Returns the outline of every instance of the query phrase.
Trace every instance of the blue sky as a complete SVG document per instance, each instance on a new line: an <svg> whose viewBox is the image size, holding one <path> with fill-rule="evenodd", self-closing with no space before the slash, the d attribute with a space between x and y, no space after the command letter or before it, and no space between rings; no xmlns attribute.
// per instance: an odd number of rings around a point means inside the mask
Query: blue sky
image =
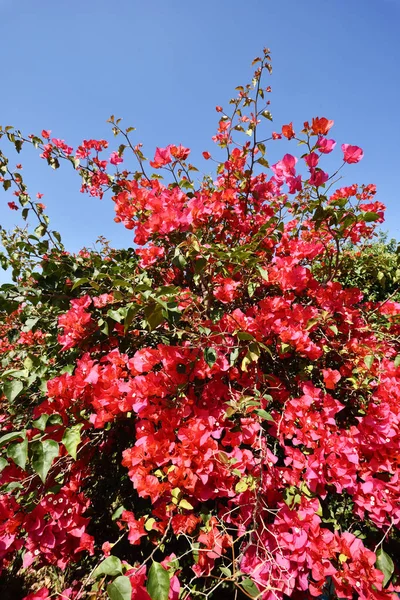
<svg viewBox="0 0 400 600"><path fill-rule="evenodd" d="M271 97L274 122L271 131L292 120L299 129L304 121L317 115L336 120L332 135L340 143L345 142L362 146L366 155L360 164L347 167L344 183L361 182L378 184L378 198L388 206L386 229L400 240L400 201L398 189L400 120L399 104L400 84L399 74L400 46L398 27L400 20L400 0L236 0L168 1L103 0L63 1L1 0L0 44L2 60L0 107L0 125L12 124L27 133L50 129L54 135L76 146L82 139L112 137L107 120L111 113L124 118L124 125L136 126L133 140L144 142L145 155L152 158L156 146L181 143L192 148L192 162L199 161L205 170L212 166L201 160L201 151L214 149L211 140L217 120L215 105L227 105L235 86L248 82L251 76L250 62L266 46L271 47L274 71L270 80L273 90ZM131 245L132 233L113 222L113 204L110 199L98 200L79 193L80 180L68 165L54 173L33 151L24 150L20 156L30 193L43 192L53 228L61 232L67 248L74 251L92 244L100 233L109 238L115 246ZM17 220L17 214L6 207L11 196L0 191L0 222L10 228ZM297 146L281 143L271 153L297 152ZM336 155L339 164L341 154L339 149Z"/></svg>

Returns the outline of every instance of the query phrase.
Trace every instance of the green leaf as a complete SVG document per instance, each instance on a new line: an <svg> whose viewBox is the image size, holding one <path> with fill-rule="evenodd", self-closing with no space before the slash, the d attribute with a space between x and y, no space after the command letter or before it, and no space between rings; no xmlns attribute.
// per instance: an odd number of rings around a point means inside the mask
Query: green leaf
<svg viewBox="0 0 400 600"><path fill-rule="evenodd" d="M43 224L40 224L35 228L34 233L39 237L43 237L47 230L47 226Z"/></svg>
<svg viewBox="0 0 400 600"><path fill-rule="evenodd" d="M21 140L17 139L16 141L15 139L14 145L17 152L18 153L20 153L22 146L24 142Z"/></svg>
<svg viewBox="0 0 400 600"><path fill-rule="evenodd" d="M217 359L217 354L215 349L213 348L205 348L204 351L204 358L209 367L212 367L215 363Z"/></svg>
<svg viewBox="0 0 400 600"><path fill-rule="evenodd" d="M235 491L238 493L242 493L248 490L248 484L243 479L236 483L235 487Z"/></svg>
<svg viewBox="0 0 400 600"><path fill-rule="evenodd" d="M44 484L47 475L50 469L54 459L59 455L59 444L53 440L46 440L44 441L35 441L31 443L32 455L32 466L34 470L39 476Z"/></svg>
<svg viewBox="0 0 400 600"><path fill-rule="evenodd" d="M26 434L26 430L24 430L20 432L11 432L6 434L0 438L0 447L1 447L10 441L19 438L25 438Z"/></svg>
<svg viewBox="0 0 400 600"><path fill-rule="evenodd" d="M193 508L193 506L185 499L179 500L178 507L188 510L192 510Z"/></svg>
<svg viewBox="0 0 400 600"><path fill-rule="evenodd" d="M194 263L194 270L196 274L199 274L205 267L208 263L207 259L203 257L199 257Z"/></svg>
<svg viewBox="0 0 400 600"><path fill-rule="evenodd" d="M364 357L364 362L368 369L371 369L372 365L374 361L374 356L372 355L368 355Z"/></svg>
<svg viewBox="0 0 400 600"><path fill-rule="evenodd" d="M184 270L185 266L186 266L187 262L185 258L182 254L178 253L174 258L173 257L172 264L182 270Z"/></svg>
<svg viewBox="0 0 400 600"><path fill-rule="evenodd" d="M99 577L101 575L106 575L113 576L122 575L122 564L119 558L111 555L102 561L97 567L94 571L92 576L95 578Z"/></svg>
<svg viewBox="0 0 400 600"><path fill-rule="evenodd" d="M379 219L379 215L377 213L373 212L367 212L362 214L362 220L363 220L368 223L369 222L373 222Z"/></svg>
<svg viewBox="0 0 400 600"><path fill-rule="evenodd" d="M75 281L72 286L71 291L75 290L78 287L84 284L89 282L89 279L87 278L80 278L76 280Z"/></svg>
<svg viewBox="0 0 400 600"><path fill-rule="evenodd" d="M68 159L71 163L74 169L77 169L80 163L80 160L71 156L69 156Z"/></svg>
<svg viewBox="0 0 400 600"><path fill-rule="evenodd" d="M273 423L274 420L270 413L269 413L263 409L258 409L254 412L258 413L256 414L265 420L270 421L272 421Z"/></svg>
<svg viewBox="0 0 400 600"><path fill-rule="evenodd" d="M145 530L149 532L152 531L153 527L153 526L156 522L157 521L153 518L148 518L144 525Z"/></svg>
<svg viewBox="0 0 400 600"><path fill-rule="evenodd" d="M111 517L113 521L121 517L122 513L127 509L123 506L119 506L121 507L118 507L112 515Z"/></svg>
<svg viewBox="0 0 400 600"><path fill-rule="evenodd" d="M229 356L230 366L233 366L235 363L239 355L239 348L237 347L233 349Z"/></svg>
<svg viewBox="0 0 400 600"><path fill-rule="evenodd" d="M241 331L236 333L237 337L240 340L254 340L254 336L247 332Z"/></svg>
<svg viewBox="0 0 400 600"><path fill-rule="evenodd" d="M267 160L263 157L260 157L257 161L256 159L256 163L258 163L267 168L269 168L269 164Z"/></svg>
<svg viewBox="0 0 400 600"><path fill-rule="evenodd" d="M31 371L33 367L33 363L32 359L28 356L29 357L26 357L23 363L24 366L26 370Z"/></svg>
<svg viewBox="0 0 400 600"><path fill-rule="evenodd" d="M247 352L241 363L241 368L243 371L247 371L247 369L248 365L252 362L257 362L259 358L260 354L260 349L257 343L252 341L249 345Z"/></svg>
<svg viewBox="0 0 400 600"><path fill-rule="evenodd" d="M29 332L39 320L39 318L37 317L30 317L32 318L28 318L25 322L22 330L25 332Z"/></svg>
<svg viewBox="0 0 400 600"><path fill-rule="evenodd" d="M148 593L153 600L168 600L169 593L170 589L170 579L168 571L158 562L153 562L148 574L147 589Z"/></svg>
<svg viewBox="0 0 400 600"><path fill-rule="evenodd" d="M14 380L12 381L6 382L3 387L3 391L9 402L13 402L18 395L20 394L23 389L23 383L20 381Z"/></svg>
<svg viewBox="0 0 400 600"><path fill-rule="evenodd" d="M394 366L397 368L400 364L400 354L398 355L397 355L394 361Z"/></svg>
<svg viewBox="0 0 400 600"><path fill-rule="evenodd" d="M160 304L153 303L144 309L145 317L151 331L160 325L164 320L163 310Z"/></svg>
<svg viewBox="0 0 400 600"><path fill-rule="evenodd" d="M0 473L8 464L8 462L5 458L1 457L0 458Z"/></svg>
<svg viewBox="0 0 400 600"><path fill-rule="evenodd" d="M77 456L77 448L81 440L80 431L84 424L78 424L66 429L63 436L62 441L68 453L76 460Z"/></svg>
<svg viewBox="0 0 400 600"><path fill-rule="evenodd" d="M127 310L126 312L125 306L120 308L116 310L110 308L107 312L107 316L108 316L119 323L124 319L126 315Z"/></svg>
<svg viewBox="0 0 400 600"><path fill-rule="evenodd" d="M62 425L63 423L63 421L61 415L55 413L49 416L48 423L50 425L56 425L54 424Z"/></svg>
<svg viewBox="0 0 400 600"><path fill-rule="evenodd" d="M58 159L54 157L50 157L48 160L48 164L55 170L59 168L60 166Z"/></svg>
<svg viewBox="0 0 400 600"><path fill-rule="evenodd" d="M250 282L247 288L248 294L250 298L253 297L254 294L257 288L256 284L254 282Z"/></svg>
<svg viewBox="0 0 400 600"><path fill-rule="evenodd" d="M260 591L255 584L250 578L243 580L240 585L246 593L255 598L260 595Z"/></svg>
<svg viewBox="0 0 400 600"><path fill-rule="evenodd" d="M141 305L137 304L133 304L131 305L130 305L127 311L124 321L124 333L126 333L132 323L135 316L139 310Z"/></svg>
<svg viewBox="0 0 400 600"><path fill-rule="evenodd" d="M269 280L268 273L266 270L259 266L257 266L257 268L262 278L266 281L268 281Z"/></svg>
<svg viewBox="0 0 400 600"><path fill-rule="evenodd" d="M381 547L377 553L376 566L384 575L383 585L386 586L392 576L394 572L394 564L392 559Z"/></svg>
<svg viewBox="0 0 400 600"><path fill-rule="evenodd" d="M17 442L10 444L7 450L7 456L13 460L16 465L23 469L25 469L26 464L28 456L28 441L26 438L21 442Z"/></svg>
<svg viewBox="0 0 400 600"><path fill-rule="evenodd" d="M33 426L41 431L44 431L46 427L47 422L49 418L49 415L45 414L42 414L39 418L33 421L32 424Z"/></svg>
<svg viewBox="0 0 400 600"><path fill-rule="evenodd" d="M127 576L123 576L121 575L115 579L112 583L108 585L107 590L108 597L112 600L131 600L132 592L132 588L130 580Z"/></svg>

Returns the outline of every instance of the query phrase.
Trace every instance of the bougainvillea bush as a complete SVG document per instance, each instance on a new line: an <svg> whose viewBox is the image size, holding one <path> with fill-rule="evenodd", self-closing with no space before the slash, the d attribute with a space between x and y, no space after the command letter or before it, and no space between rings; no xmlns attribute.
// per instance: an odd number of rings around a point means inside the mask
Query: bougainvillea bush
<svg viewBox="0 0 400 600"><path fill-rule="evenodd" d="M44 130L38 137L7 127L0 130L3 146L0 163L2 185L13 199L7 205L30 224L2 234L4 267L11 268L14 283L2 285L0 298L1 408L0 550L2 598L44 600L48 598L132 600L359 598L381 600L397 597L399 586L400 524L400 307L392 293L376 300L349 284L349 270L364 247L370 247L385 211L373 184L340 187L338 171L362 160L363 151L353 144L337 144L331 136L332 121L318 116L298 127L288 123L274 131L264 76L272 69L267 49L256 61L252 84L238 88L227 109L217 106L216 151L204 151L205 166L214 172L201 178L182 144L156 149L153 160L146 161L141 147L113 116L109 122L119 142L112 151L105 140L86 140L76 149ZM19 152L30 143L53 168L69 162L80 176L82 193L114 201L116 220L132 231L133 247L114 251L104 239L97 248L70 254L63 247L60 234L51 230L42 200L30 195L19 165L6 158L9 143ZM269 148L280 146L285 154L276 164L268 164ZM325 154L338 161L335 173L324 171Z"/></svg>

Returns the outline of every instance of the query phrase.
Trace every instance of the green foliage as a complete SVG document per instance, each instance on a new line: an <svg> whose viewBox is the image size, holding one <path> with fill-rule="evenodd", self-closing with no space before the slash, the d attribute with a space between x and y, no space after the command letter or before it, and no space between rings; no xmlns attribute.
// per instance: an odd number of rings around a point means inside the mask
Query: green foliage
<svg viewBox="0 0 400 600"><path fill-rule="evenodd" d="M341 257L340 266L336 278L347 287L358 287L364 294L366 300L375 301L382 301L391 295L393 300L400 301L400 248L394 240L387 241L387 235L381 234L377 240L361 246L350 246L345 249Z"/></svg>
<svg viewBox="0 0 400 600"><path fill-rule="evenodd" d="M107 593L110 599L111 600L131 600L132 592L132 586L130 581L128 577L124 576L118 576L112 583L108 585L107 589Z"/></svg>
<svg viewBox="0 0 400 600"><path fill-rule="evenodd" d="M148 577L147 590L152 600L168 600L170 587L170 579L168 571L159 563L153 561L149 571Z"/></svg>

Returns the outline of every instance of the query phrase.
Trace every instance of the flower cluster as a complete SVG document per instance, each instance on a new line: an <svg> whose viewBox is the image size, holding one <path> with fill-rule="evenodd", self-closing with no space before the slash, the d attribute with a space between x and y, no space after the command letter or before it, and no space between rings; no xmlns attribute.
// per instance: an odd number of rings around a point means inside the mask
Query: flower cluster
<svg viewBox="0 0 400 600"><path fill-rule="evenodd" d="M43 156L51 163L57 156L71 161L83 177L82 191L101 198L111 186L117 220L134 233L135 250L97 256L88 249L73 257L53 249L48 251L20 309L11 301L0 326L1 378L5 385L2 406L0 526L0 559L3 571L17 567L39 578L24 600L42 600L54 596L76 599L88 597L135 600L217 598L239 592L266 600L306 598L390 599L399 591L400 467L400 304L390 296L376 303L346 283L342 264L352 245L369 243L384 215L384 205L375 199L375 185L351 185L331 190L332 177L322 166L326 155L335 152L336 140L329 138L334 121L317 116L297 134L292 122L266 139L275 145L300 141L305 154L297 157L283 150L283 158L268 168L265 142L252 135L262 118L270 119L260 75L270 67L268 51L256 61L255 87L239 88L229 118L218 105L219 126L214 140L227 157L217 163L215 178L206 176L198 187L192 180L188 149L179 144L156 149L148 174L140 145L129 145L140 167L135 173L119 170L128 160L124 144L106 160L99 156L108 146L107 141L85 140L75 151L45 130ZM339 168L360 162L364 153L359 147L343 143ZM54 304L33 302L30 289L54 291ZM42 566L52 570L54 582L40 581ZM115 134L128 136L111 117ZM237 144L235 135L247 134L245 143Z"/></svg>

